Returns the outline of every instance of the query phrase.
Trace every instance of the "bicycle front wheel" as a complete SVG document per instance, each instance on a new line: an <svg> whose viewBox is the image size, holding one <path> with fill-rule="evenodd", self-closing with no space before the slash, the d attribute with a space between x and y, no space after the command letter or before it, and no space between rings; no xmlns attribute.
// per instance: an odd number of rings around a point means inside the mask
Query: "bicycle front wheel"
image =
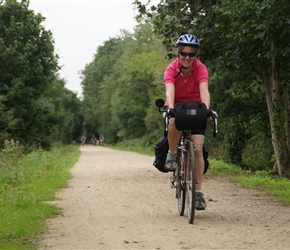
<svg viewBox="0 0 290 250"><path fill-rule="evenodd" d="M178 159L177 164L178 162L177 168L175 173L176 177L176 187L177 185L176 192L176 197L178 200L178 207L179 215L182 216L184 215L185 205L186 192L185 188L184 177L184 164L186 164L183 150L181 148L180 151L178 153Z"/></svg>
<svg viewBox="0 0 290 250"><path fill-rule="evenodd" d="M187 146L187 157L186 182L186 194L187 210L188 220L190 224L193 224L195 213L195 194L196 186L195 167L195 163L194 146L192 141L189 141L188 145Z"/></svg>

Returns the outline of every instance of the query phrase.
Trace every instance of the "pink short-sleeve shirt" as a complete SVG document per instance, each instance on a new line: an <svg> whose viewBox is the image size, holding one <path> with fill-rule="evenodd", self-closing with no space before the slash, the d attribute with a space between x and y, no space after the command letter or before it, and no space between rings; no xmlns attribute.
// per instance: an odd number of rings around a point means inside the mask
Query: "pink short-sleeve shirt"
<svg viewBox="0 0 290 250"><path fill-rule="evenodd" d="M190 75L185 79L182 74L179 74L180 67L180 63L178 59L175 60L169 64L164 73L164 84L170 83L174 84L175 88L175 104L181 102L187 102L192 101L201 102L199 86L200 83L209 81L208 76L208 71L205 65L199 60L195 58Z"/></svg>

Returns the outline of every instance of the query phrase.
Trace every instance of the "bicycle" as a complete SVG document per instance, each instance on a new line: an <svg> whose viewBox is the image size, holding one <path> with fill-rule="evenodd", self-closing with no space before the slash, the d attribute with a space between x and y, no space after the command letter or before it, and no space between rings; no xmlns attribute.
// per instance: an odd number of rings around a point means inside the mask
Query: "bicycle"
<svg viewBox="0 0 290 250"><path fill-rule="evenodd" d="M195 172L195 158L194 151L195 149L193 143L190 139L191 131L189 130L183 130L178 144L177 151L177 168L173 172L171 179L171 188L176 188L176 197L178 201L178 211L180 216L184 216L185 204L187 208L187 215L189 224L193 224L195 215L195 187L196 183ZM212 117L214 121L213 137L216 137L217 133L217 125L218 121L216 111L210 110L207 115ZM157 99L155 103L158 108L159 108L159 112L166 112L166 110L161 110L165 103L163 99ZM165 119L165 134L168 130L168 124L169 118L167 113Z"/></svg>

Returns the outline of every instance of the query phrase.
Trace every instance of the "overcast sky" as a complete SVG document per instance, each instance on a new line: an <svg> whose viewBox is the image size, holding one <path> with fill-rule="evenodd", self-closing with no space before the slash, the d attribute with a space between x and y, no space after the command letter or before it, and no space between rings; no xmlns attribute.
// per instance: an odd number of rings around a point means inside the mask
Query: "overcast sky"
<svg viewBox="0 0 290 250"><path fill-rule="evenodd" d="M47 29L52 31L55 42L55 48L56 52L59 56L59 64L62 68L59 73L61 77L67 81L66 87L74 92L78 92L79 97L81 93L80 78L79 72L85 68L85 65L91 62L98 46L102 45L104 41L108 40L120 34L120 30L124 29L133 33L133 29L137 23L134 19L136 12L132 3L133 0L81 0L77 1L71 0L31 0L29 7L37 13L41 13L46 19L44 24Z"/></svg>

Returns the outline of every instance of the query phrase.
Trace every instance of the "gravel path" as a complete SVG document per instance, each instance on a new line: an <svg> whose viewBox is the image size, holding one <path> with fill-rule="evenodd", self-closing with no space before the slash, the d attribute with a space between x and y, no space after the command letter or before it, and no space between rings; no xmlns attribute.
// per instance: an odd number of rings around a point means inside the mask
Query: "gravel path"
<svg viewBox="0 0 290 250"><path fill-rule="evenodd" d="M158 172L152 165L153 157L136 153L119 151L99 146L86 146L81 148L82 153L78 162L71 170L72 176L66 188L59 191L56 196L61 200L51 202L63 209L63 215L47 220L49 232L43 235L38 244L39 249L179 249L290 249L290 208L266 196L260 191L242 188L224 178L219 177L205 176L203 188L208 205L206 211L196 211L196 217L193 225L188 223L187 217L178 215L177 204L175 197L175 190L170 189L169 174Z"/></svg>

